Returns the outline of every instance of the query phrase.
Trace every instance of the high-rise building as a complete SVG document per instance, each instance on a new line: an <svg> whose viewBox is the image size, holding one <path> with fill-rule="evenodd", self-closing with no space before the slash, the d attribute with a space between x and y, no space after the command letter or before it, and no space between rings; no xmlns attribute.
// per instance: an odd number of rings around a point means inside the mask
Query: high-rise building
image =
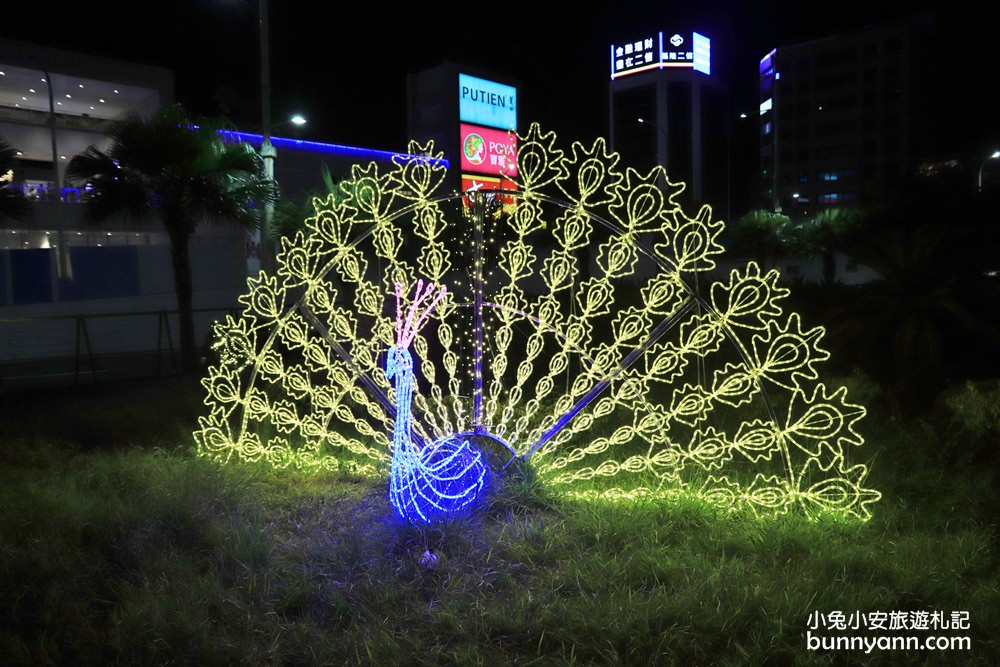
<svg viewBox="0 0 1000 667"><path fill-rule="evenodd" d="M933 108L930 68L922 66L923 39L914 22L905 21L875 26L773 50L760 60L761 205L793 215L809 215L825 207L860 205L899 183L916 159L929 150L923 140L929 125L925 122Z"/></svg>
<svg viewBox="0 0 1000 667"><path fill-rule="evenodd" d="M621 155L623 168L631 167L645 173L657 165L664 166L670 182L685 182L686 188L680 199L691 205L710 204L716 212L727 217L730 213L730 142L728 118L729 97L726 85L711 72L711 40L697 32L673 33L659 31L629 43L611 45L611 80L609 86L610 141L612 149Z"/></svg>

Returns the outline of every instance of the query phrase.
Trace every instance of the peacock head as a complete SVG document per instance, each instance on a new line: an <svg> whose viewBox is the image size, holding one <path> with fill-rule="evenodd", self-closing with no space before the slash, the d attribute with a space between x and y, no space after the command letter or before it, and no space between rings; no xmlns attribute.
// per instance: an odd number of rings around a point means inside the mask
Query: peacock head
<svg viewBox="0 0 1000 667"><path fill-rule="evenodd" d="M407 373L412 373L413 366L411 354L408 349L414 338L432 311L446 295L446 288L442 285L438 290L433 283L424 284L423 280L418 280L416 290L411 304L407 310L403 304L404 286L400 283L395 283L396 305L396 342L389 350L386 367L387 378L402 377Z"/></svg>
<svg viewBox="0 0 1000 667"><path fill-rule="evenodd" d="M387 358L386 369L387 378L391 379L394 377L403 377L408 373L412 373L412 358L408 349L397 346L392 346L389 350Z"/></svg>

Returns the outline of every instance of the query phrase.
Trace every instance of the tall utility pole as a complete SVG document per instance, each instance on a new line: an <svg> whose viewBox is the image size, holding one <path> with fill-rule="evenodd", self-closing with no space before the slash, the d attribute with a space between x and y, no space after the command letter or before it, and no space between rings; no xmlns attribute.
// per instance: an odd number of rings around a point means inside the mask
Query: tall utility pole
<svg viewBox="0 0 1000 667"><path fill-rule="evenodd" d="M48 117L52 159L54 201L59 201L62 182L59 167L59 156L57 144L57 119L54 100L54 85L51 74L46 64L40 62L37 58L32 58L43 71L48 92L49 113ZM65 236L64 225L60 223L57 233L57 242L56 265L58 278L68 277L69 257Z"/></svg>
<svg viewBox="0 0 1000 667"><path fill-rule="evenodd" d="M262 133L263 137L260 153L264 161L266 178L273 182L274 178L274 161L277 153L271 143L271 120L270 97L268 8L268 0L259 0L259 11L261 70ZM276 267L275 246L270 237L270 230L274 212L273 200L266 201L260 228L260 248L259 252L261 268L267 273L273 274Z"/></svg>

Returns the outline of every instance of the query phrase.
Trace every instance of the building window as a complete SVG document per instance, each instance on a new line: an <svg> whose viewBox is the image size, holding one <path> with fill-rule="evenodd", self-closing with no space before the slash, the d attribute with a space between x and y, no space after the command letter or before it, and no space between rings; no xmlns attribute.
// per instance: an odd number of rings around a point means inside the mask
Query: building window
<svg viewBox="0 0 1000 667"><path fill-rule="evenodd" d="M833 205L850 203L856 201L856 194L851 192L847 192L845 193L830 193L818 195L818 203L824 205Z"/></svg>
<svg viewBox="0 0 1000 667"><path fill-rule="evenodd" d="M853 177L856 175L856 171L852 169L844 169L840 170L824 171L818 173L818 180L826 182L835 181Z"/></svg>

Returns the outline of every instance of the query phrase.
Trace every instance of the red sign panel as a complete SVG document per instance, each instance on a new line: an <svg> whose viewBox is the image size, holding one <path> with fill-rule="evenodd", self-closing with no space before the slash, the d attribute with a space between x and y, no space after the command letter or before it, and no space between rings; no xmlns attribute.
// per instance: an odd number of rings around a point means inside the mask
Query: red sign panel
<svg viewBox="0 0 1000 667"><path fill-rule="evenodd" d="M492 193L492 199L496 202L502 201L502 206L505 213L511 213L515 210L517 199L516 195L517 185L505 179L469 174L462 174L462 191L467 193L471 191L478 192ZM463 201L467 207L472 204L466 196Z"/></svg>
<svg viewBox="0 0 1000 667"><path fill-rule="evenodd" d="M499 176L503 175L513 178L517 178L517 153L516 136L505 131L486 128L462 123L460 127L461 142L460 146L462 171Z"/></svg>

